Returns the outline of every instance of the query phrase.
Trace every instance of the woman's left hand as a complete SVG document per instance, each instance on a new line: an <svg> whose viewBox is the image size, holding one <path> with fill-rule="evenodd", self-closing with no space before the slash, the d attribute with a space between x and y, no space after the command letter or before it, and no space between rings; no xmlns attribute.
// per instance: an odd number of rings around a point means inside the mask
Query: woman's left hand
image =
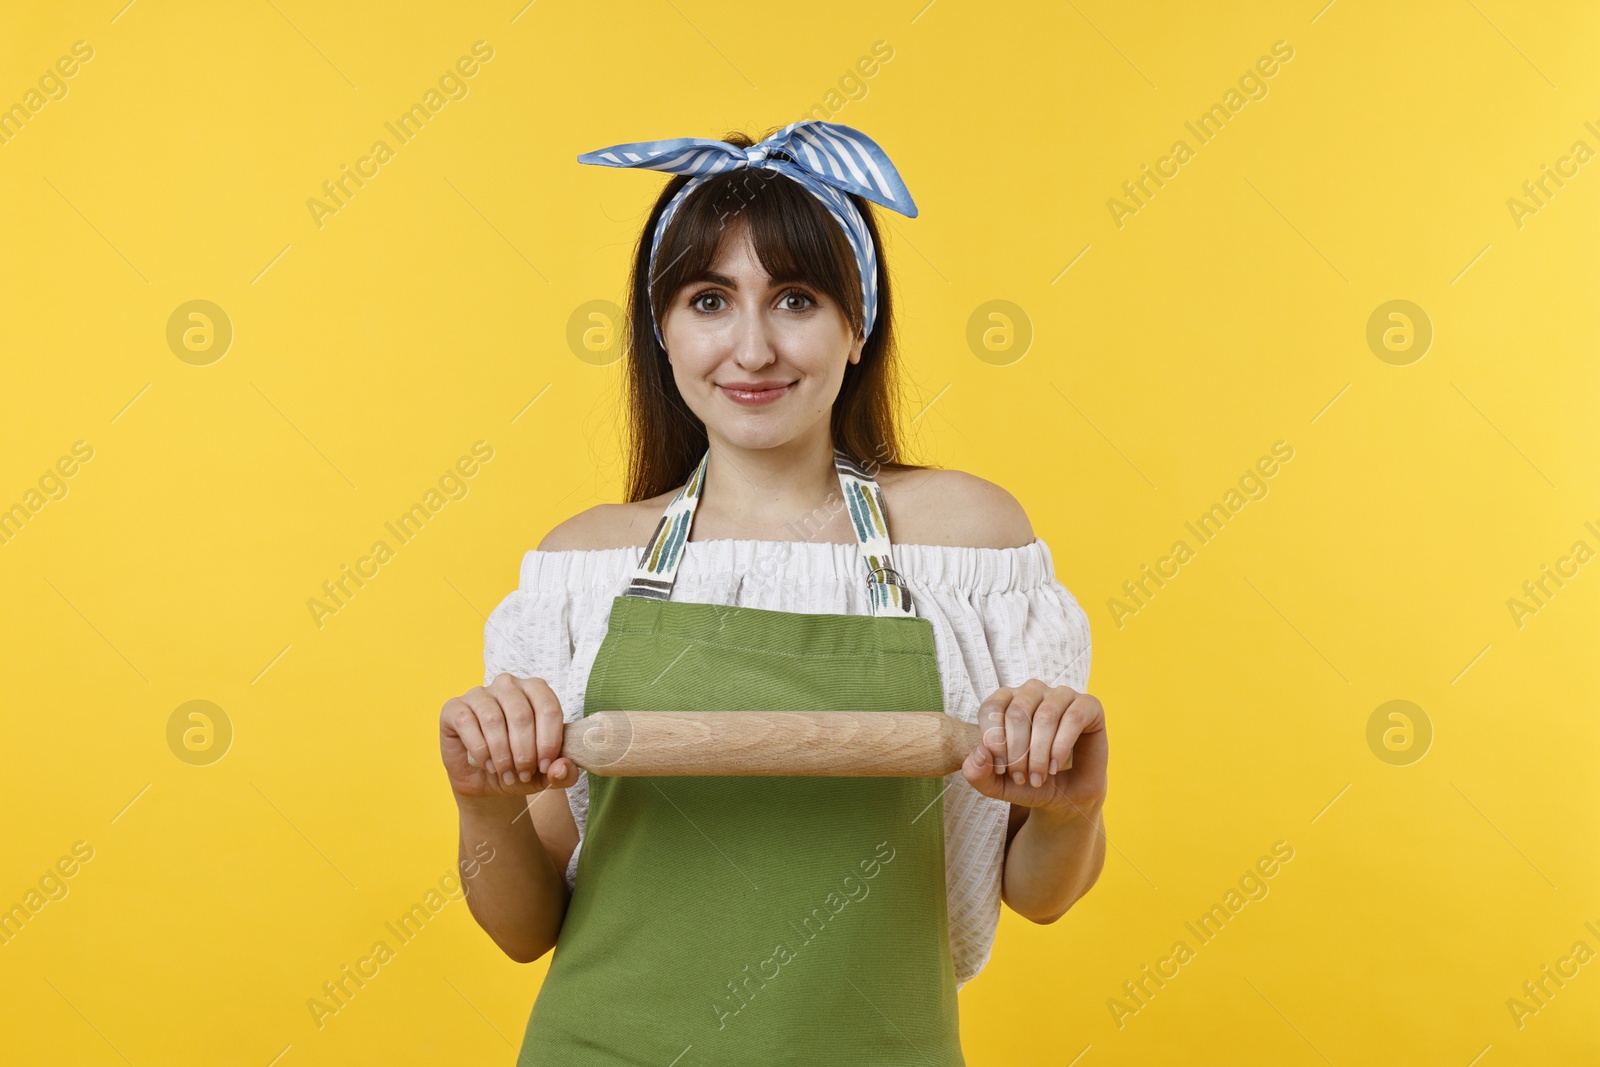
<svg viewBox="0 0 1600 1067"><path fill-rule="evenodd" d="M1051 687L1035 678L1018 687L1001 687L985 700L979 708L978 725L984 729L983 740L969 755L961 768L968 782L981 793L1019 806L1068 812L1105 799L1108 755L1103 705L1096 697L1065 686Z"/></svg>

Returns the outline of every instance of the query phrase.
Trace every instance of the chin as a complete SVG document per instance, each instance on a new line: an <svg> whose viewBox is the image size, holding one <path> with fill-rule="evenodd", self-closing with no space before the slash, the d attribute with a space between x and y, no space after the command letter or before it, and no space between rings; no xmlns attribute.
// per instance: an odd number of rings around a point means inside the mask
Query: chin
<svg viewBox="0 0 1600 1067"><path fill-rule="evenodd" d="M781 447L794 441L801 433L799 428L757 418L748 419L743 425L720 425L715 427L717 435L734 447L747 450L760 450Z"/></svg>

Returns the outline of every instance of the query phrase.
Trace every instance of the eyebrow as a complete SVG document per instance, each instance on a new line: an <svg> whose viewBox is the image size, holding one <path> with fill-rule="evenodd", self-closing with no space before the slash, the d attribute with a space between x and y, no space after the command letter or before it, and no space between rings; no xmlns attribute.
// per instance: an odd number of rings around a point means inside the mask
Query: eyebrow
<svg viewBox="0 0 1600 1067"><path fill-rule="evenodd" d="M724 286L737 291L739 287L733 279L725 275L711 271L707 271L686 280L685 285L689 285L708 282ZM794 283L814 284L798 274L794 274L770 278L770 287Z"/></svg>

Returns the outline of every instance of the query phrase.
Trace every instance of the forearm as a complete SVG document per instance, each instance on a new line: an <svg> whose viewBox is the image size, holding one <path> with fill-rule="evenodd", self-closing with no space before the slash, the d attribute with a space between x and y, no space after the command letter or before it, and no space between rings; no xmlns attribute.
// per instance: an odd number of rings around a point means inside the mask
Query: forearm
<svg viewBox="0 0 1600 1067"><path fill-rule="evenodd" d="M540 842L523 796L470 798L456 796L461 827L458 853L469 909L478 923L507 955L519 962L532 962L554 947L564 918L567 894L563 877Z"/></svg>
<svg viewBox="0 0 1600 1067"><path fill-rule="evenodd" d="M1103 800L1067 808L1064 812L1041 807L1030 809L1027 818L1012 840L1006 854L1002 884L1002 898L1015 911L1037 923L1053 923L1092 887L1104 866L1105 844L1102 812Z"/></svg>

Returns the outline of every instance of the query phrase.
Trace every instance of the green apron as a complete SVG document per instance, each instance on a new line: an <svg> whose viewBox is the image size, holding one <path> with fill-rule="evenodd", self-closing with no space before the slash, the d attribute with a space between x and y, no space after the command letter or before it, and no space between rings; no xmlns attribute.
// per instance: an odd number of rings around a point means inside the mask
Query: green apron
<svg viewBox="0 0 1600 1067"><path fill-rule="evenodd" d="M941 779L853 777L610 777L590 774L589 811L573 891L549 970L531 1012L518 1063L532 1067L872 1064L935 1067L962 1065L955 981L947 925ZM607 632L588 679L584 715L606 710L943 710L931 623L914 615L908 591L891 565L881 491L865 470L838 451L834 460L862 550L873 616L798 613L669 601L710 453L668 508L626 593L614 599Z"/></svg>

